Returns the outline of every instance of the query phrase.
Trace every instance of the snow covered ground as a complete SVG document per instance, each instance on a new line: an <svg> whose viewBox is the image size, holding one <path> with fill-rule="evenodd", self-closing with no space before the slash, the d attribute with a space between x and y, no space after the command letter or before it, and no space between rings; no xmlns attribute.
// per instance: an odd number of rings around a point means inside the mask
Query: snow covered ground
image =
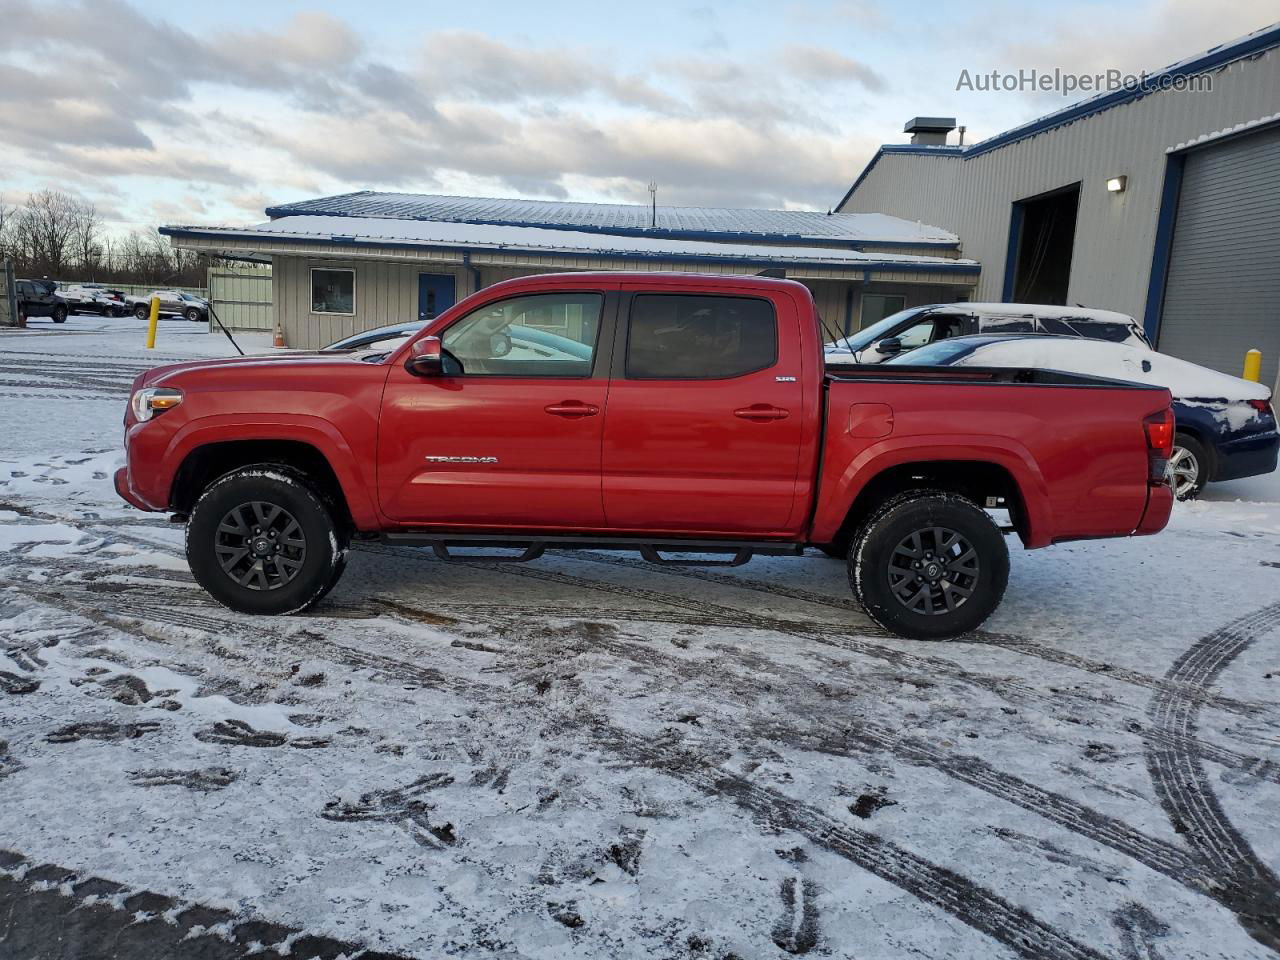
<svg viewBox="0 0 1280 960"><path fill-rule="evenodd" d="M338 956L366 949L396 956L768 958L807 953L834 958L1267 958L1280 946L1280 484L1276 476L1212 487L1160 536L1015 552L1007 598L984 632L962 642L923 645L885 635L854 607L840 562L766 558L732 571L656 569L624 555L557 553L529 565L442 564L421 550L373 545L354 552L345 579L320 608L304 617L253 620L218 607L190 581L179 527L120 503L112 491L126 391L136 372L169 358L229 353L227 340L182 322L164 322L156 352L142 350L143 323L76 317L0 337L0 956L81 956L50 947L57 936L129 944L120 957Z"/></svg>

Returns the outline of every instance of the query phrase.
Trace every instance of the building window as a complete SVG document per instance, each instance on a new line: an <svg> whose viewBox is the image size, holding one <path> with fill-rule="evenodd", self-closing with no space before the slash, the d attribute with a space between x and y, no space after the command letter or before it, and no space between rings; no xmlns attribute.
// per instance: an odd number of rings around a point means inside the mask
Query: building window
<svg viewBox="0 0 1280 960"><path fill-rule="evenodd" d="M864 293L861 300L861 306L860 329L864 329L905 308L905 296L881 294Z"/></svg>
<svg viewBox="0 0 1280 960"><path fill-rule="evenodd" d="M312 268L311 273L311 313L322 314L354 315L354 269Z"/></svg>
<svg viewBox="0 0 1280 960"><path fill-rule="evenodd" d="M772 304L767 300L743 297L666 295L637 295L632 302L626 358L626 376L631 379L727 379L759 371L775 365L777 357L776 320Z"/></svg>

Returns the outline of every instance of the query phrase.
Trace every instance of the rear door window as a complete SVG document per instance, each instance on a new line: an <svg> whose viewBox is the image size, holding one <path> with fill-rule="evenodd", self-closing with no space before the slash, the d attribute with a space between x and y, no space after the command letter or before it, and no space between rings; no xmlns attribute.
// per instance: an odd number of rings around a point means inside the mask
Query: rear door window
<svg viewBox="0 0 1280 960"><path fill-rule="evenodd" d="M624 371L628 379L730 379L766 369L778 362L777 321L772 302L760 298L707 295L637 294L632 302Z"/></svg>

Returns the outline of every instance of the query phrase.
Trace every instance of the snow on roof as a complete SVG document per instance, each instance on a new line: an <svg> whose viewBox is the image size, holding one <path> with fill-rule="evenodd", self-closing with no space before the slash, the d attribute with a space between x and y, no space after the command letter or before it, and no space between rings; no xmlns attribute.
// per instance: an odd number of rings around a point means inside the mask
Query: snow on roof
<svg viewBox="0 0 1280 960"><path fill-rule="evenodd" d="M649 205L464 197L363 191L269 207L266 212L271 217L311 215L442 221L504 225L692 239L771 240L775 242L840 241L855 243L934 245L956 246L957 235L933 226L878 213L830 214L824 212L735 208L658 206L655 214Z"/></svg>
<svg viewBox="0 0 1280 960"><path fill-rule="evenodd" d="M730 260L869 266L882 263L898 267L976 274L980 266L972 260L818 247L775 246L613 235L555 229L371 217L307 215L286 217L251 227L165 226L160 232L173 237L217 237L231 242L231 249L253 249L253 240L322 240L340 244L393 245L523 251L593 256L649 256L675 259Z"/></svg>
<svg viewBox="0 0 1280 960"><path fill-rule="evenodd" d="M1198 146L1243 133L1256 128L1280 122L1280 113L1276 113L1250 121L1238 123L1233 126L1204 134L1192 139L1167 148L1166 153L1176 153L1193 146Z"/></svg>

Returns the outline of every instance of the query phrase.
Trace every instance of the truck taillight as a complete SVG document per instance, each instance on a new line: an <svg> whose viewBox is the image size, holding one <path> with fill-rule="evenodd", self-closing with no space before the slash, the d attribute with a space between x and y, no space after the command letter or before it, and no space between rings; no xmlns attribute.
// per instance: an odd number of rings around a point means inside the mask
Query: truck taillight
<svg viewBox="0 0 1280 960"><path fill-rule="evenodd" d="M1175 425L1173 414L1169 407L1145 418L1144 425L1149 452L1149 480L1154 483L1168 483L1167 465L1172 453L1174 439Z"/></svg>

